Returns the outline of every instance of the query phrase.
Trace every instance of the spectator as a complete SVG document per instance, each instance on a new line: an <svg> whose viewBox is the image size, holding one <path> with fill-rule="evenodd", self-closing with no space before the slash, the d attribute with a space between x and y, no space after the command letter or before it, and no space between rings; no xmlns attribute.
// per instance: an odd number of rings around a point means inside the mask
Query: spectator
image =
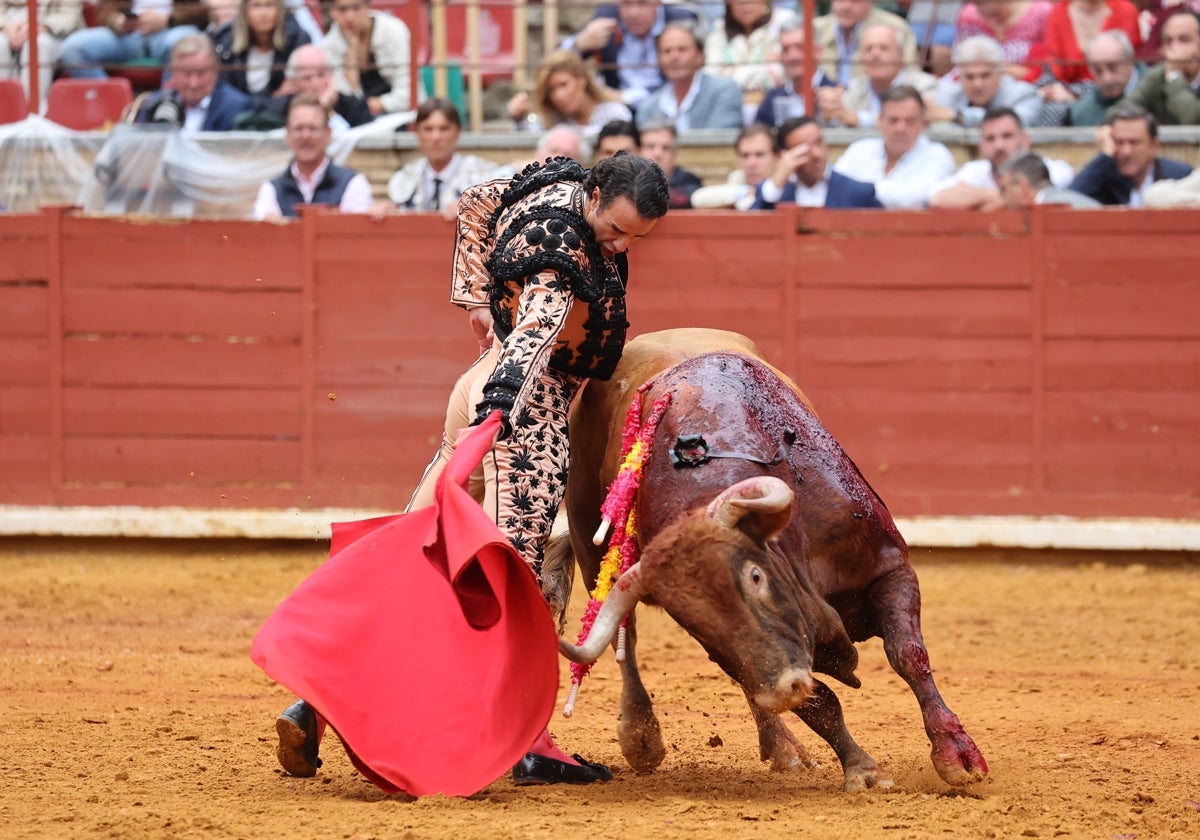
<svg viewBox="0 0 1200 840"><path fill-rule="evenodd" d="M1190 11L1180 11L1169 15L1162 27L1162 63L1144 74L1134 90L1120 101L1117 106L1136 105L1150 112L1160 125L1200 125L1200 17Z"/></svg>
<svg viewBox="0 0 1200 840"><path fill-rule="evenodd" d="M1089 196L1106 205L1144 206L1146 190L1155 182L1185 178L1192 170L1188 164L1159 156L1158 122L1153 115L1138 106L1120 105L1109 114L1108 132L1101 134L1101 152L1081 170L1071 185L1071 189Z"/></svg>
<svg viewBox="0 0 1200 840"><path fill-rule="evenodd" d="M164 65L170 64L173 47L185 36L198 33L207 21L207 9L199 3L181 3L177 10L171 0L106 0L98 4L96 15L98 25L73 32L63 41L58 64L73 78L103 78L107 76L104 66L122 64L144 59L154 59Z"/></svg>
<svg viewBox="0 0 1200 840"><path fill-rule="evenodd" d="M949 73L953 67L952 50L955 39L957 20L963 4L962 0L913 0L905 17L916 42L919 60L926 70L936 78Z"/></svg>
<svg viewBox="0 0 1200 840"><path fill-rule="evenodd" d="M1011 108L988 110L981 124L977 159L964 163L956 173L935 186L930 199L930 207L981 210L995 209L1004 205L997 174L1008 161L1028 152L1032 143L1018 116ZM1073 168L1066 161L1053 160L1043 162L1052 172L1048 176L1056 187L1067 188L1074 178Z"/></svg>
<svg viewBox="0 0 1200 840"><path fill-rule="evenodd" d="M794 203L800 206L834 208L882 208L872 184L859 181L829 169L827 158L827 149L819 123L808 116L787 120L777 129L775 147L778 155L772 173L759 185L753 209L772 209L780 203Z"/></svg>
<svg viewBox="0 0 1200 840"><path fill-rule="evenodd" d="M319 205L338 208L342 213L366 213L372 206L371 184L364 175L352 169L334 164L325 152L332 137L326 109L316 100L305 96L296 96L291 99L287 116L286 141L294 157L286 172L261 186L254 208L254 217L259 220L283 217L298 218L300 205Z"/></svg>
<svg viewBox="0 0 1200 840"><path fill-rule="evenodd" d="M852 78L848 88L828 87L817 90L819 111L825 124L864 128L877 126L881 94L893 85L910 85L925 98L930 97L937 86L937 79L904 63L900 31L888 24L872 24L861 31L859 49L864 73Z"/></svg>
<svg viewBox="0 0 1200 840"><path fill-rule="evenodd" d="M202 0L207 12L207 23L203 31L211 37L224 25L231 22L237 17L239 6L241 5L240 0Z"/></svg>
<svg viewBox="0 0 1200 840"><path fill-rule="evenodd" d="M776 159L773 134L769 127L760 123L753 123L741 130L735 142L735 149L738 159L738 166L729 176L726 183L700 187L692 193L690 200L692 208L733 208L743 210L751 209L755 201L757 187L773 170Z"/></svg>
<svg viewBox="0 0 1200 840"><path fill-rule="evenodd" d="M551 128L544 133L537 144L535 155L535 162L544 163L552 157L565 157L580 163L584 162L590 155L590 150L586 149L583 135L575 128L564 125L559 125Z"/></svg>
<svg viewBox="0 0 1200 840"><path fill-rule="evenodd" d="M1003 72L1004 58L1000 45L992 38L985 36L972 36L960 42L955 49L956 78L946 77L939 82L929 116L936 121L948 120L967 127L978 126L987 110L995 108L1010 108L1016 111L1024 125L1036 125L1042 109L1042 101L1033 85L1013 78Z"/></svg>
<svg viewBox="0 0 1200 840"><path fill-rule="evenodd" d="M640 146L640 134L636 125L632 120L617 120L608 123L601 128L597 136L594 157L595 162L614 156L618 151L624 151L638 155Z"/></svg>
<svg viewBox="0 0 1200 840"><path fill-rule="evenodd" d="M217 58L213 43L208 36L194 31L178 40L171 52L169 69L173 86L147 97L138 110L135 122L175 125L185 134L200 131L228 131L233 129L238 116L254 109L250 97L220 79Z"/></svg>
<svg viewBox="0 0 1200 840"><path fill-rule="evenodd" d="M222 70L221 79L254 99L260 105L278 94L285 80L284 68L295 49L311 42L309 36L286 8L283 0L245 0L239 5L234 20L224 25L212 36Z"/></svg>
<svg viewBox="0 0 1200 840"><path fill-rule="evenodd" d="M1128 36L1119 29L1102 32L1090 41L1084 50L1093 80L1070 107L1066 123L1077 126L1099 126L1103 124L1105 112L1136 87L1141 73L1135 61L1135 51Z"/></svg>
<svg viewBox="0 0 1200 840"><path fill-rule="evenodd" d="M912 32L903 18L875 6L872 0L832 0L831 13L814 19L814 38L820 46L823 56L822 71L844 88L848 87L852 78L864 74L859 61L859 37L864 29L874 24L883 23L891 25L901 33L905 66L916 66L916 45Z"/></svg>
<svg viewBox="0 0 1200 840"><path fill-rule="evenodd" d="M1148 63L1157 63L1162 57L1161 52L1162 42L1161 37L1163 24L1168 17L1178 11L1187 10L1200 14L1200 0L1138 0L1137 5L1141 11L1140 22L1144 36L1142 46L1137 54L1138 58Z"/></svg>
<svg viewBox="0 0 1200 840"><path fill-rule="evenodd" d="M1200 207L1200 170L1196 170L1182 179L1160 181L1153 184L1147 189L1145 197L1145 206L1159 208Z"/></svg>
<svg viewBox="0 0 1200 840"><path fill-rule="evenodd" d="M701 179L693 173L676 165L678 136L674 125L667 121L660 120L643 124L640 129L641 137L640 155L658 164L667 178L669 191L669 204L670 208L683 209L691 207L690 197L702 184Z"/></svg>
<svg viewBox="0 0 1200 840"><path fill-rule="evenodd" d="M753 120L769 126L776 126L793 117L804 116L806 107L805 94L807 87L805 77L806 25L802 20L796 19L781 26L779 38L780 58L787 80L781 85L766 92ZM836 80L828 77L821 68L822 51L818 41L813 48L814 65L816 69L810 81L814 93L825 87L837 86ZM815 116L820 119L819 104L815 96L814 103Z"/></svg>
<svg viewBox="0 0 1200 840"><path fill-rule="evenodd" d="M1046 0L979 0L964 6L959 16L956 31L956 45L969 38L977 36L986 36L995 40L1001 46L1003 72L1014 79L1031 83L1035 82L1041 74L1041 67L1037 61L1045 35L1046 24L1052 4Z"/></svg>
<svg viewBox="0 0 1200 840"><path fill-rule="evenodd" d="M955 170L954 157L944 145L930 141L924 134L926 126L926 113L923 100L916 90L907 86L889 88L883 95L879 125L880 137L859 139L850 145L836 163L835 170L853 179L874 184L877 199L888 209L918 209L926 206L935 185Z"/></svg>
<svg viewBox="0 0 1200 840"><path fill-rule="evenodd" d="M742 96L737 84L731 80L703 74L704 56L702 39L691 25L673 23L666 26L658 39L658 59L661 72L667 81L661 89L646 97L637 108L637 120L640 125L654 120L665 119L673 121L677 131L683 133L699 129L733 128L739 129L743 126Z"/></svg>
<svg viewBox="0 0 1200 840"><path fill-rule="evenodd" d="M55 64L65 38L83 26L80 0L37 0L37 17L38 84L40 100L44 103L53 78ZM28 6L26 0L3 0L0 22L3 26L4 41L0 47L0 78L20 78L27 100L30 93L30 42L28 20ZM36 113L40 107L33 107Z"/></svg>
<svg viewBox="0 0 1200 840"><path fill-rule="evenodd" d="M731 79L737 83L741 91L762 93L783 83L785 79L784 70L777 58L780 32L783 25L798 19L792 10L772 6L771 0L725 0L723 17L717 21L705 41L704 49L706 71L711 74Z"/></svg>
<svg viewBox="0 0 1200 840"><path fill-rule="evenodd" d="M678 22L700 23L694 11L674 5L663 6L658 0L622 0L615 4L598 6L594 16L581 31L564 41L563 47L575 51L585 58L597 57L603 78L607 86L620 91L624 102L634 109L650 92L659 88L664 82L657 63L656 42L667 23Z"/></svg>
<svg viewBox="0 0 1200 840"><path fill-rule="evenodd" d="M297 47L289 56L285 70L285 80L281 89L285 102L289 96L300 94L314 98L330 113L330 127L335 135L350 128L366 124L373 120L373 115L364 99L338 91L334 79L334 73L326 53L322 47L310 44Z"/></svg>
<svg viewBox="0 0 1200 840"><path fill-rule="evenodd" d="M320 20L313 14L306 0L285 0L286 8L294 17L309 37L312 44L322 44L324 37L324 18L322 14ZM317 7L319 13L324 4L318 2Z"/></svg>
<svg viewBox="0 0 1200 840"><path fill-rule="evenodd" d="M368 0L334 0L329 7L333 24L329 29L322 44L335 71L335 81L339 92L365 99L373 116L407 111L411 107L410 98L410 34L406 25L398 17L370 9Z"/></svg>
<svg viewBox="0 0 1200 840"><path fill-rule="evenodd" d="M1136 50L1142 43L1137 8L1130 0L1062 0L1054 3L1048 16L1042 53L1057 81L1064 84L1075 84L1092 78L1082 47L1090 42L1102 32L1117 31L1124 33Z"/></svg>
<svg viewBox="0 0 1200 840"><path fill-rule="evenodd" d="M1081 209L1102 207L1099 202L1089 196L1053 184L1047 164L1040 156L1027 152L1007 162L1001 167L997 176L1002 197L1002 206L1012 209L1018 209L1038 204L1065 205Z"/></svg>
<svg viewBox="0 0 1200 840"><path fill-rule="evenodd" d="M455 105L447 99L431 98L421 103L415 117L414 130L421 156L405 165L392 176L388 183L388 197L398 210L440 212L448 220L456 217L459 198L467 188L500 175L498 166L483 158L459 153L457 148L462 128L461 117Z"/></svg>
<svg viewBox="0 0 1200 840"><path fill-rule="evenodd" d="M550 127L565 125L593 134L610 121L631 119L632 111L622 102L618 93L600 84L579 54L569 50L560 50L547 57L538 68L533 99L524 91L518 92L509 100L507 108L518 129L541 133Z"/></svg>

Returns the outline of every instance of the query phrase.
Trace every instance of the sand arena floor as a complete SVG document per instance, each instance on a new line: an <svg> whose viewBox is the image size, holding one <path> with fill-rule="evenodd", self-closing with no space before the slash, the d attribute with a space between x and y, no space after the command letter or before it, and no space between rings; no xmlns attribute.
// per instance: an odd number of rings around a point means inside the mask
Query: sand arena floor
<svg viewBox="0 0 1200 840"><path fill-rule="evenodd" d="M860 646L862 690L836 686L855 738L895 775L893 790L841 794L841 774L831 750L794 718L792 728L823 766L820 770L772 774L757 758L755 731L740 692L664 614L642 608L639 654L661 721L669 755L657 773L638 777L623 762L614 736L619 677L610 655L597 664L571 720L556 715L551 726L563 746L614 766L613 782L584 788L517 788L505 777L470 799L386 797L356 774L335 740L324 745L325 766L315 780L287 778L275 763L273 721L291 698L248 660L249 642L267 614L326 554L321 543L7 540L0 543L0 663L4 702L0 837L25 838L504 838L855 838L1085 838L1092 840L1200 837L1200 572L1197 558L1120 557L1100 554L915 553L924 599L924 628L940 690L991 763L990 782L952 791L933 773L915 699L887 664L877 639Z"/></svg>

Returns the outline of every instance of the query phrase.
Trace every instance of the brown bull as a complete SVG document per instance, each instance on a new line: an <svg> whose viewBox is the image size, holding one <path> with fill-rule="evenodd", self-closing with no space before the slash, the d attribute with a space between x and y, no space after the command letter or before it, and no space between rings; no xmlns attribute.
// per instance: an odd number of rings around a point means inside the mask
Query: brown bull
<svg viewBox="0 0 1200 840"><path fill-rule="evenodd" d="M629 615L619 736L623 754L637 772L653 771L666 755L659 726L637 669L633 608L639 600L663 607L744 690L758 728L761 758L780 770L815 764L777 714L791 709L835 750L844 770L846 791L892 784L887 772L850 737L837 696L812 674L819 671L857 689L855 641L881 636L891 666L909 684L919 703L937 772L949 784L964 785L987 777L987 763L935 687L921 631L919 587L904 542L886 508L846 454L820 423L806 398L790 380L765 362L757 346L741 335L713 330L672 330L643 336L630 342L612 380L590 382L571 418L572 461L566 501L571 534L554 542L548 566L574 555L589 586L594 582L604 550L592 544L605 491L617 473L625 414L641 383L654 380L642 399L643 418L656 398L669 391L672 400L656 432L636 508L642 557L615 585L584 647L560 643L563 653L576 661L594 661L611 641L622 618Z"/></svg>

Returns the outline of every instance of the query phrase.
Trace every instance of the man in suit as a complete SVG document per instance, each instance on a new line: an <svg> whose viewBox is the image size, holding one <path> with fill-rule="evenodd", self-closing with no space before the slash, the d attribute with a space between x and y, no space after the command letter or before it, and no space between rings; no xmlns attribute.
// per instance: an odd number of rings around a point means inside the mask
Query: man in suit
<svg viewBox="0 0 1200 840"><path fill-rule="evenodd" d="M1108 126L1101 130L1101 152L1081 170L1071 185L1071 189L1089 196L1106 205L1144 206L1146 190L1156 181L1180 179L1188 175L1193 168L1184 162L1159 157L1160 145L1157 121L1152 114L1135 105L1118 106L1110 115Z"/></svg>
<svg viewBox="0 0 1200 840"><path fill-rule="evenodd" d="M658 40L658 60L660 69L667 82L657 91L647 96L637 108L637 121L640 126L654 120L670 120L680 134L699 129L740 129L743 125L743 102L740 87L732 80L702 73L705 63L703 38L694 27L686 24L673 23L666 26Z"/></svg>
<svg viewBox="0 0 1200 840"><path fill-rule="evenodd" d="M701 179L689 170L676 165L677 155L677 133L674 125L667 120L654 120L640 125L640 146L638 152L641 156L658 164L667 178L669 193L669 208L686 209L691 207L691 196L702 184Z"/></svg>
<svg viewBox="0 0 1200 840"><path fill-rule="evenodd" d="M651 92L660 87L664 80L658 68L656 58L656 40L668 23L679 22L699 23L695 11L675 5L664 6L659 0L622 0L618 3L601 5L584 28L563 42L563 48L574 50L586 58L597 57L602 77L607 86L620 91L626 104L634 108Z"/></svg>
<svg viewBox="0 0 1200 840"><path fill-rule="evenodd" d="M1103 126L1106 111L1137 87L1142 72L1135 59L1135 50L1128 36L1120 28L1102 32L1089 41L1083 50L1093 81L1069 108L1067 124L1074 126Z"/></svg>
<svg viewBox="0 0 1200 840"><path fill-rule="evenodd" d="M810 80L805 80L806 26L805 21L797 18L783 24L780 29L779 40L779 51L780 61L788 78L786 83L767 91L755 115L755 122L770 126L778 126L788 119L805 115L805 92L810 85L814 93L814 116L821 118L818 93L821 89L838 86L836 80L829 77L819 67L822 55L820 43L813 43L813 61L818 66Z"/></svg>
<svg viewBox="0 0 1200 840"><path fill-rule="evenodd" d="M136 123L174 124L183 133L232 130L238 115L253 110L251 97L219 79L219 70L216 52L212 40L205 34L191 34L180 39L172 49L170 62L171 86L147 98L138 111Z"/></svg>
<svg viewBox="0 0 1200 840"><path fill-rule="evenodd" d="M1055 186L1051 181L1051 174L1045 160L1035 153L1027 152L1006 162L1000 167L997 177L1003 206L1014 210L1038 204L1063 205L1081 209L1094 209L1102 206L1098 201L1081 193Z"/></svg>
<svg viewBox="0 0 1200 840"><path fill-rule="evenodd" d="M771 175L759 185L753 209L772 209L782 203L795 203L802 206L836 209L879 209L883 206L876 197L874 186L834 172L828 164L827 149L819 123L809 116L788 119L777 130L775 143L778 159Z"/></svg>

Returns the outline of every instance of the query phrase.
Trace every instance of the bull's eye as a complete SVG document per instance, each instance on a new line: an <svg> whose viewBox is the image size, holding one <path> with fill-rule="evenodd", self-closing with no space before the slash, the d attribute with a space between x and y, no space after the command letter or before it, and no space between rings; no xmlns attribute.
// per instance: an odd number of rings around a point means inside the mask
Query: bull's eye
<svg viewBox="0 0 1200 840"><path fill-rule="evenodd" d="M761 585L763 578L762 572L759 568L755 567L751 569L750 576L752 582L756 585Z"/></svg>
<svg viewBox="0 0 1200 840"><path fill-rule="evenodd" d="M742 585L747 595L752 595L757 598L763 598L767 596L767 575L758 565L748 564L743 567L742 574Z"/></svg>

